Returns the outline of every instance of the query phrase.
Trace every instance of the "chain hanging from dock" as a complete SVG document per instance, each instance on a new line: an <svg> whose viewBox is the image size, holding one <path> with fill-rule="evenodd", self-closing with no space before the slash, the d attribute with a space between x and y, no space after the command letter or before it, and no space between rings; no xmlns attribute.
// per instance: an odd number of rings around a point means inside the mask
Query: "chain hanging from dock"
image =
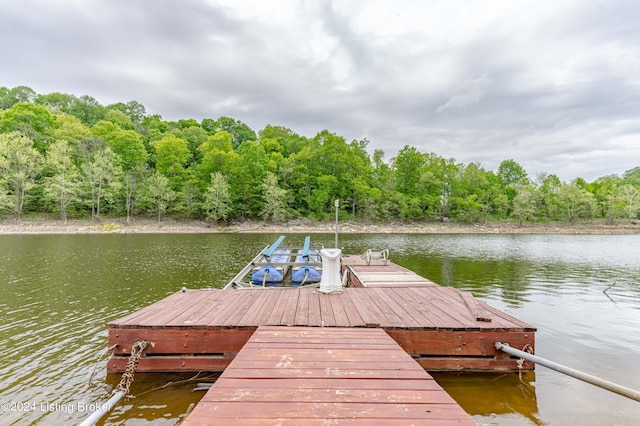
<svg viewBox="0 0 640 426"><path fill-rule="evenodd" d="M132 347L132 351L125 370L119 383L116 387L115 392L119 391L123 392L123 395L127 395L134 378L134 374L137 367L143 351L151 342L144 340L146 341L136 341Z"/></svg>
<svg viewBox="0 0 640 426"><path fill-rule="evenodd" d="M121 380L114 390L113 395L106 403L97 405L97 408L78 426L93 426L121 400L125 396L129 393L130 387L133 381L135 371L137 367L143 351L144 351L150 343L154 347L154 342L144 341L136 341L132 346L131 354L126 367L125 371L122 376Z"/></svg>
<svg viewBox="0 0 640 426"><path fill-rule="evenodd" d="M516 362L518 367L518 371L520 382L524 383L522 379L522 370L524 366L524 362L527 361L523 358L519 358ZM523 348L522 351L527 353L529 354L533 354L533 350L530 344L526 344Z"/></svg>

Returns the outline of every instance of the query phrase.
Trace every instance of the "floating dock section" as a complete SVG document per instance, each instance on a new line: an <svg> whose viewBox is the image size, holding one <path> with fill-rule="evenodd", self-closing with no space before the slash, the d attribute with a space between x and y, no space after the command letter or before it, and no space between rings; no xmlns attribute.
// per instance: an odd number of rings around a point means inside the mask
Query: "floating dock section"
<svg viewBox="0 0 640 426"><path fill-rule="evenodd" d="M340 293L324 294L313 288L268 288L181 291L142 309L108 324L109 346L116 345L115 353L108 363L108 372L124 372L132 345L138 340L154 341L139 362L138 372L178 372L223 371L260 326L323 327L338 333L340 328L380 328L396 341L421 367L430 371L504 371L533 370L533 363L518 363L519 359L496 349L494 343L500 341L518 349L535 347L535 328L474 298L471 294L451 287L443 287L389 261L364 260L359 256L342 258L343 276L349 285Z"/></svg>
<svg viewBox="0 0 640 426"><path fill-rule="evenodd" d="M183 426L268 424L287 425L337 424L398 425L416 424L425 425L476 425L475 421L437 384L433 378L380 328L275 327L260 326L184 422Z"/></svg>

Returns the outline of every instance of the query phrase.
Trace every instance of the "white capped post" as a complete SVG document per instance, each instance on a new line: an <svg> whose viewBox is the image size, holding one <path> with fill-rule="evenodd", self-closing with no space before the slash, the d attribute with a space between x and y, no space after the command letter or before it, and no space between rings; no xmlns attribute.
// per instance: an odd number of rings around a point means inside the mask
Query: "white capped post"
<svg viewBox="0 0 640 426"><path fill-rule="evenodd" d="M334 249L323 249L319 251L322 258L322 274L319 288L319 292L324 293L330 293L341 292L343 291L340 271L341 265L340 261L342 253L341 249L336 248Z"/></svg>

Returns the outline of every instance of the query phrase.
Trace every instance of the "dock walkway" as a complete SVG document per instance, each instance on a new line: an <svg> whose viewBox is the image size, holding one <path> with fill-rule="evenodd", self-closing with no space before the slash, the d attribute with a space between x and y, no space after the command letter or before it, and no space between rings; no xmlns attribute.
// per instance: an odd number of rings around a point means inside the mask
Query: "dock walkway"
<svg viewBox="0 0 640 426"><path fill-rule="evenodd" d="M426 425L476 425L472 418L438 385L432 377L380 328L349 328L260 326L184 422L183 426L269 424L288 425L364 424L371 425L415 424Z"/></svg>

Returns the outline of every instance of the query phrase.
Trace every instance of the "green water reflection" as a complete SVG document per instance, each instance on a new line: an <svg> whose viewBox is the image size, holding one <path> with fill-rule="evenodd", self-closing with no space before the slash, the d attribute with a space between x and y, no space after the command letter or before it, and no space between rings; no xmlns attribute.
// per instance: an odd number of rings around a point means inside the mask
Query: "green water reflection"
<svg viewBox="0 0 640 426"><path fill-rule="evenodd" d="M101 351L107 347L105 323L156 301L182 288L222 287L255 253L273 241L276 235L260 234L113 235L48 235L0 236L0 315L3 320L0 326L0 401L6 409L24 402L21 410L3 410L1 424L49 424L78 423L87 413L57 408L105 401L120 377L105 374L104 360L99 365L92 385L87 384ZM340 236L340 245L348 252L362 252L368 248L389 248L393 260L438 283L473 292L477 297L537 327L537 354L636 389L640 389L640 367L637 362L640 345L640 236L557 236L361 234ZM635 424L640 415L640 404L539 367L535 374L519 375L436 374L436 378L479 423L508 425ZM139 396L120 404L108 417L104 424L179 424L188 408L202 396L197 384L210 379L166 375L138 374L131 393ZM311 235L315 244L333 246L332 234ZM303 235L287 235L288 244L301 244ZM606 294L602 290L614 283Z"/></svg>

